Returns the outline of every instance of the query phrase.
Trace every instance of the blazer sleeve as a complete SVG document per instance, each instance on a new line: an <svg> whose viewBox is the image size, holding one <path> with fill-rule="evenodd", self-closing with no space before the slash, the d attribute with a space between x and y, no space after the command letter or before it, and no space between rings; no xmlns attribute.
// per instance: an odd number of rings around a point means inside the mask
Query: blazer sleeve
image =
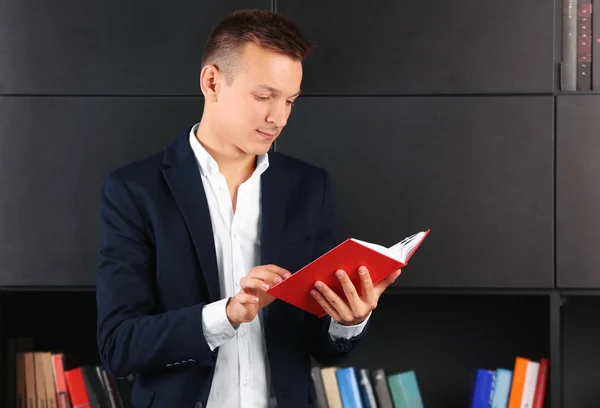
<svg viewBox="0 0 600 408"><path fill-rule="evenodd" d="M157 300L154 295L155 251L146 229L147 224L124 182L114 172L107 177L102 189L100 203L101 229L96 281L97 321L97 339L101 360L105 368L117 376L125 376L131 373L154 370L184 363L195 363L214 367L217 352L210 350L203 333L202 316L203 303L172 311L157 314Z"/></svg>
<svg viewBox="0 0 600 408"><path fill-rule="evenodd" d="M352 350L366 333L370 323L368 321L361 334L350 339L342 338L335 340L332 339L329 333L329 329L331 320L331 316L326 316L320 319L312 314L305 312L305 323L307 330L307 336L309 349L314 358L322 365L337 365L341 364ZM330 177L324 169L322 175L322 181L323 191L321 197L322 202L318 233L315 242L315 252L312 259L315 259L336 246L339 242L339 234L336 219L336 215L334 195Z"/></svg>

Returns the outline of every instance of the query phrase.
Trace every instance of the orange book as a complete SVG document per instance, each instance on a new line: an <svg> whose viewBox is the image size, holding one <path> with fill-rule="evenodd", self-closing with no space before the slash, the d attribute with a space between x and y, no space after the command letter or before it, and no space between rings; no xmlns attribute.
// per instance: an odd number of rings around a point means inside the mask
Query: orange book
<svg viewBox="0 0 600 408"><path fill-rule="evenodd" d="M359 266L365 266L368 270L374 285L397 270L406 266L410 258L428 234L429 229L410 236L389 248L380 245L353 239L348 239L296 272L292 276L273 286L266 293L278 299L298 307L319 317L323 317L327 314L310 293L316 281L320 280L340 296L345 298L341 284L335 274L338 269L344 270L360 294L361 286L358 270Z"/></svg>
<svg viewBox="0 0 600 408"><path fill-rule="evenodd" d="M508 408L520 408L525 382L525 378L529 359L521 357L516 357L513 372L513 376L510 393L508 404Z"/></svg>

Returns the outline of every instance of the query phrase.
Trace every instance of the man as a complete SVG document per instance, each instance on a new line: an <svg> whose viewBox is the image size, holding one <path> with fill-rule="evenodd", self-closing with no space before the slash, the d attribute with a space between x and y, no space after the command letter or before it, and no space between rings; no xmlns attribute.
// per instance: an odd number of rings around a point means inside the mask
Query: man
<svg viewBox="0 0 600 408"><path fill-rule="evenodd" d="M313 406L315 398L310 373L312 355L322 365L340 365L365 333L369 317L384 289L398 277L400 270L374 288L366 268L361 268L363 288L355 288L343 271L339 271L346 298L341 298L317 281L313 294L329 315L320 319L267 295L264 291L338 244L332 188L325 170L269 150L288 120L294 101L300 93L302 63L311 48L294 24L273 12L244 10L232 14L215 27L206 46L199 83L206 102L200 122L182 133L164 152L120 168L108 176L102 189L101 208L102 229L97 277L98 342L103 365L116 376L136 375L132 398L135 407L255 408L276 406L287 408Z"/></svg>

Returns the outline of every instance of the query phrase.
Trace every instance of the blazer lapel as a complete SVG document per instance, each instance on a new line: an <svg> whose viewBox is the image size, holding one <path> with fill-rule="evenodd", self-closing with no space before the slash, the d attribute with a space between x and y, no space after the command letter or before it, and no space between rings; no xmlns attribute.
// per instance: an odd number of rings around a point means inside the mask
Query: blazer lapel
<svg viewBox="0 0 600 408"><path fill-rule="evenodd" d="M261 231L261 249L260 264L279 264L283 236L283 232L285 225L285 217L289 194L288 190L289 182L284 169L279 166L276 155L269 155L270 166L261 177L261 214L262 218ZM268 319L269 310L271 305L262 309L262 313L265 327Z"/></svg>
<svg viewBox="0 0 600 408"><path fill-rule="evenodd" d="M182 134L165 153L163 163L170 166L163 170L163 174L179 208L182 213L195 248L207 286L211 302L220 300L220 290L218 269L212 225L208 205L197 162L189 144L189 130L188 133Z"/></svg>
<svg viewBox="0 0 600 408"><path fill-rule="evenodd" d="M279 167L277 161L270 157L270 166L263 174L261 178L261 215L262 219L261 228L261 264L278 264L282 241L283 230L285 223L285 215L288 198L288 181L285 173L283 169Z"/></svg>

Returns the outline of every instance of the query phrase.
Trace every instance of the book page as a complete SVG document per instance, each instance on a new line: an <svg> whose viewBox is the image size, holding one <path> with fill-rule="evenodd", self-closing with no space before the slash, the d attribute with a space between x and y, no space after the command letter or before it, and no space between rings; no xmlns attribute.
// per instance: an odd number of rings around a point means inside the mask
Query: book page
<svg viewBox="0 0 600 408"><path fill-rule="evenodd" d="M387 248L381 245L364 241L353 238L351 240L396 260L405 264L407 259L413 250L420 242L423 238L426 232L420 232L407 237L401 241L389 248Z"/></svg>
<svg viewBox="0 0 600 408"><path fill-rule="evenodd" d="M389 249L381 245L359 240L354 238L350 239L364 246L383 254L389 257L393 257Z"/></svg>
<svg viewBox="0 0 600 408"><path fill-rule="evenodd" d="M412 235L406 238L393 246L389 248L389 252L393 258L401 262L405 263L415 247L420 243L426 233L423 231Z"/></svg>

